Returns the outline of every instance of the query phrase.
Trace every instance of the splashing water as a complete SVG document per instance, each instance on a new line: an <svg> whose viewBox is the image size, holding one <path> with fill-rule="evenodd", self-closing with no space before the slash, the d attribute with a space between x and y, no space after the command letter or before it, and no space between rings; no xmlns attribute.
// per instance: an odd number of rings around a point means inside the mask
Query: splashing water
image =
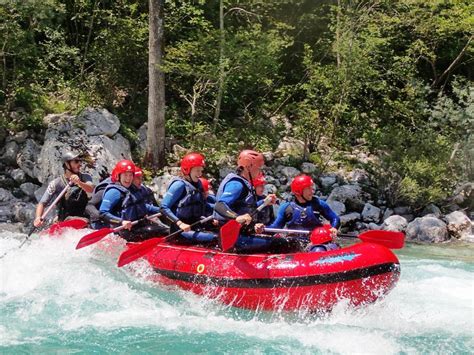
<svg viewBox="0 0 474 355"><path fill-rule="evenodd" d="M70 231L58 238L33 237L31 243L17 249L24 235L0 231L0 254L7 253L0 261L0 349L2 353L97 352L147 353L166 352L180 353L185 352L309 353L361 354L434 353L473 353L474 305L472 296L474 289L474 266L472 246L462 246L455 249L445 247L408 246L399 254L402 270L400 282L385 299L363 308L353 309L344 303L338 304L330 314L314 316L304 313L276 313L240 310L176 289L153 284L146 279L151 271L144 260L119 270L115 264L123 244L107 244L107 239L95 246L75 251L75 245L85 231Z"/></svg>

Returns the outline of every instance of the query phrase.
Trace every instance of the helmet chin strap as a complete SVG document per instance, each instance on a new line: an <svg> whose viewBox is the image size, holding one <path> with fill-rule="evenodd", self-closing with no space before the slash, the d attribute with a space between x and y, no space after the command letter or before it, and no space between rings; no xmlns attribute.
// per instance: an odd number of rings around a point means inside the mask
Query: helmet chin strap
<svg viewBox="0 0 474 355"><path fill-rule="evenodd" d="M64 169L66 172L66 170L73 174L75 174L70 168L69 162L70 161L64 163Z"/></svg>

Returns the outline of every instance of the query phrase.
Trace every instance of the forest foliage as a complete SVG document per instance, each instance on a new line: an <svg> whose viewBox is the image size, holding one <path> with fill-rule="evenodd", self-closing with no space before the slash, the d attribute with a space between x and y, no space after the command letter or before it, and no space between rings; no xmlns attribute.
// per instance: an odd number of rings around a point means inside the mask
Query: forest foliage
<svg viewBox="0 0 474 355"><path fill-rule="evenodd" d="M337 151L350 151L354 145L362 146L379 158L364 168L374 173L381 191L393 203L405 202L417 206L446 199L459 182L474 180L472 131L474 126L473 54L474 2L467 0L359 0L206 1L202 0L167 1L165 5L165 27L166 119L167 136L176 138L186 148L203 151L214 166L224 157L246 147L264 150L274 149L285 135L303 140L307 144L304 158L320 164L330 157L321 156L318 147L323 137ZM0 108L2 113L1 125L10 131L41 127L44 114L67 111L77 112L89 105L104 107L121 117L123 133L133 139L137 128L147 121L148 3L141 0L1 0L0 4L1 64ZM277 117L288 119L292 125L290 132L274 122ZM220 88L223 94L220 109L216 111L216 101ZM224 10L223 18L218 17L221 2Z"/></svg>

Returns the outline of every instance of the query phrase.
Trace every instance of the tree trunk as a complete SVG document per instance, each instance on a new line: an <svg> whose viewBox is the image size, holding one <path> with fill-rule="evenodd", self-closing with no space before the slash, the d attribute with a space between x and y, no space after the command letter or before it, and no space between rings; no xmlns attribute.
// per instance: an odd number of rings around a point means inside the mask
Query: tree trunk
<svg viewBox="0 0 474 355"><path fill-rule="evenodd" d="M145 161L148 164L157 169L165 167L165 79L164 74L160 67L162 63L164 44L164 0L149 0L149 60L148 64L149 76L148 115L147 143Z"/></svg>

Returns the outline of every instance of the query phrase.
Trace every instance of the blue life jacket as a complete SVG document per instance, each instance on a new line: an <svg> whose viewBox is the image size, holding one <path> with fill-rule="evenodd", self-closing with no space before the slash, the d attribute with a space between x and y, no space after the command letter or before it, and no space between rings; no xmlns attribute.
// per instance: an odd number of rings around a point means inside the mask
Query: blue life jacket
<svg viewBox="0 0 474 355"><path fill-rule="evenodd" d="M129 189L128 189L121 185L116 183L110 183L106 188L104 192L104 196L109 189L117 189L121 194L122 198L120 202L110 212L116 216L120 216L123 220L127 220L131 221L136 220L142 218L146 216L148 212L146 206L146 202L144 197L140 190L131 185Z"/></svg>
<svg viewBox="0 0 474 355"><path fill-rule="evenodd" d="M321 226L322 224L320 217L320 213L318 211L314 211L312 206L303 207L299 205L294 201L289 203L292 210L292 216L291 220L286 224L287 228L292 229L298 229L311 230L318 226Z"/></svg>
<svg viewBox="0 0 474 355"><path fill-rule="evenodd" d="M106 189L109 184L113 184L110 177L108 177L95 186L93 191L92 194L91 199L89 202L91 203L98 208L99 208L102 200L103 195Z"/></svg>
<svg viewBox="0 0 474 355"><path fill-rule="evenodd" d="M168 186L168 190L172 184L178 181L180 181L184 183L186 191L185 194L179 201L171 210L179 219L186 223L193 223L201 219L201 217L206 215L206 202L203 195L203 189L202 184L198 180L197 187L188 181L182 178L176 177L171 180Z"/></svg>
<svg viewBox="0 0 474 355"><path fill-rule="evenodd" d="M244 188L241 194L235 202L229 207L238 215L242 215L247 213L251 214L257 208L256 201L256 197L254 193L253 188L249 181L238 175L234 173L229 173L224 179L221 183L217 192L216 197L216 201L220 201L219 200L223 193L225 185L232 180L240 181ZM218 213L214 211L214 218L220 221L226 221L229 219L222 216Z"/></svg>

